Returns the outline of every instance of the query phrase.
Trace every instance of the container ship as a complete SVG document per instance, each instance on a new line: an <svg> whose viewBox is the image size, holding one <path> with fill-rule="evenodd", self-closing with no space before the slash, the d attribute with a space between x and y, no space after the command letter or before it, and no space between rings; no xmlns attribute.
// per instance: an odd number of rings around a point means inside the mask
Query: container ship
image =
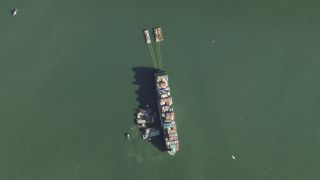
<svg viewBox="0 0 320 180"><path fill-rule="evenodd" d="M154 74L155 78L157 97L158 102L159 114L161 125L162 127L165 144L166 149L170 155L175 155L179 150L179 145L177 129L175 119L175 114L173 108L173 104L170 89L168 82L168 76L165 71L160 71Z"/></svg>

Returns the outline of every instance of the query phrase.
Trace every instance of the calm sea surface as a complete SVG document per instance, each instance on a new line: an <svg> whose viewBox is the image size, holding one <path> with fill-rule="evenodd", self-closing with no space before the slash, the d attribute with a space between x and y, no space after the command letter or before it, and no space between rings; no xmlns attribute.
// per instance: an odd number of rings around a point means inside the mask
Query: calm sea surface
<svg viewBox="0 0 320 180"><path fill-rule="evenodd" d="M194 1L110 0L106 1L96 0L87 1L73 0L0 0L0 180L104 180L108 179L121 180L269 180L320 180L320 150L320 14L318 1L278 0L212 0ZM179 132L181 151L173 157L161 151L153 144L143 141L134 125L134 113L136 108L147 101L153 88L144 86L153 79L144 74L153 65L141 30L160 25L164 30L164 39L161 48L164 69L169 73ZM19 8L17 17L10 17L11 8ZM132 138L127 142L122 135L128 131Z"/></svg>

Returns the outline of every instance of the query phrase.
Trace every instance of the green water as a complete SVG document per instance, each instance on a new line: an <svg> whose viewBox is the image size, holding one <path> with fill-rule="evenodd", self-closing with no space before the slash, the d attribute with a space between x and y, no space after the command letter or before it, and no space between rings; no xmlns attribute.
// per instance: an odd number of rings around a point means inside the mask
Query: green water
<svg viewBox="0 0 320 180"><path fill-rule="evenodd" d="M46 180L99 179L181 180L319 180L320 146L320 69L320 46L319 1L278 0L264 1L245 0L161 1L133 1L27 0L0 0L0 180ZM164 41L161 46L163 66L169 75L174 99L181 151L173 157L161 151L152 144L142 141L133 123L135 108L140 105L136 92L139 87L135 82L135 67L152 67L152 61L143 38L142 29L157 26L162 26L164 33ZM10 8L19 8L17 17L10 17ZM130 141L126 141L122 135L129 131L132 137Z"/></svg>

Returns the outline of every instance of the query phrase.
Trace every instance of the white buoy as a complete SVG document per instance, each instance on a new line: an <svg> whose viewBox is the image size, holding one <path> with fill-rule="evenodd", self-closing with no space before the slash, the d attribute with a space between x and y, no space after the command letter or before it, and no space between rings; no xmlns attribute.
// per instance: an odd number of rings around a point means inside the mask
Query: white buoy
<svg viewBox="0 0 320 180"><path fill-rule="evenodd" d="M232 159L235 160L236 159L234 155L232 155Z"/></svg>

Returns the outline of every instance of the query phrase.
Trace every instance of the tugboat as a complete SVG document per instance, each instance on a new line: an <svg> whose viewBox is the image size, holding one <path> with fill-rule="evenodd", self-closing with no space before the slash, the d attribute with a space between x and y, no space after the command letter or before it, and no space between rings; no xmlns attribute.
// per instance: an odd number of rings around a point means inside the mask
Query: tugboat
<svg viewBox="0 0 320 180"><path fill-rule="evenodd" d="M162 29L159 27L158 27L154 29L155 40L156 42L160 42L163 41L163 36Z"/></svg>
<svg viewBox="0 0 320 180"><path fill-rule="evenodd" d="M149 44L151 43L151 40L150 35L148 30L144 30L144 34L146 43Z"/></svg>
<svg viewBox="0 0 320 180"><path fill-rule="evenodd" d="M16 16L18 11L18 9L14 8L16 9L11 10L11 14L12 16Z"/></svg>
<svg viewBox="0 0 320 180"><path fill-rule="evenodd" d="M148 140L146 139L151 140L151 138L156 136L160 135L160 131L156 128L147 128L142 136L143 139Z"/></svg>
<svg viewBox="0 0 320 180"><path fill-rule="evenodd" d="M152 112L151 108L146 108L148 109L139 109L138 114L137 112L136 122L137 126L141 128L143 128L149 123L153 123L154 121L155 113L152 114Z"/></svg>

